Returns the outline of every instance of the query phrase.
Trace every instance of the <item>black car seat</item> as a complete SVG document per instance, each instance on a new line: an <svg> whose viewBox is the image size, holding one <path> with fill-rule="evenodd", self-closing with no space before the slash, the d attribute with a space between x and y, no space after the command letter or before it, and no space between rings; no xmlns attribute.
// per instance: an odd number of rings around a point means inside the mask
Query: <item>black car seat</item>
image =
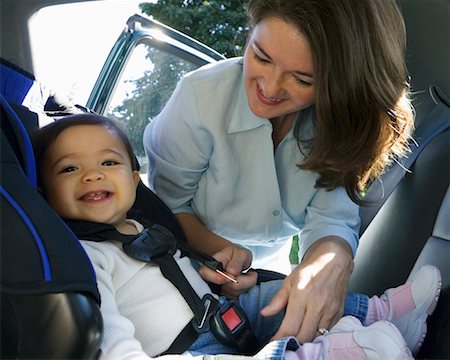
<svg viewBox="0 0 450 360"><path fill-rule="evenodd" d="M449 29L450 0L400 0L400 5L405 18L408 37L407 63L411 78L414 104L416 111L416 123L415 142L411 143L412 154L409 159L402 160L402 165L396 164L383 176L380 182L376 182L369 188L366 197L370 205L361 208L362 232L359 248L355 260L355 268L350 281L350 290L370 294L380 294L387 288L401 284L421 265L427 263L437 266L442 273L443 285L440 301L429 323L428 334L417 358L438 359L450 359L450 161L450 33Z"/></svg>
<svg viewBox="0 0 450 360"><path fill-rule="evenodd" d="M100 298L92 265L76 237L41 196L37 189L36 170L29 135L39 127L39 119L50 114L60 116L80 109L65 103L61 105L52 93L51 98L42 97L34 77L2 59L0 71L1 139L1 168L0 172L1 216L0 230L1 260L1 359L98 359L100 352L103 324L99 308ZM150 189L140 182L137 193L137 199L129 215L140 219L144 213L147 221L163 225L179 238L184 240L184 235L173 213ZM27 103L35 112L22 105L29 93L37 90L37 95L33 97L33 103Z"/></svg>
<svg viewBox="0 0 450 360"><path fill-rule="evenodd" d="M100 299L91 263L75 237L39 194L36 188L36 175L33 153L27 131L37 127L39 115L20 105L36 81L32 76L1 62L1 140L0 201L1 291L1 359L96 359L99 355L103 324L99 308ZM26 121L20 121L18 114Z"/></svg>

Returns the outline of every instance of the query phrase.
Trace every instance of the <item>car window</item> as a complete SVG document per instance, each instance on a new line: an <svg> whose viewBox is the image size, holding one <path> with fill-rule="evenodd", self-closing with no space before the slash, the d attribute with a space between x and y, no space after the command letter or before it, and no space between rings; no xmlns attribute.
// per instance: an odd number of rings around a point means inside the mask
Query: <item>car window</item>
<svg viewBox="0 0 450 360"><path fill-rule="evenodd" d="M129 0L118 0L114 1L85 1L45 7L38 11L31 19L29 23L29 29L35 77L52 89L63 95L68 96L71 101L84 106L111 48L124 27L128 18L136 13L141 13L137 5L143 1Z"/></svg>
<svg viewBox="0 0 450 360"><path fill-rule="evenodd" d="M193 39L152 19L141 15L137 5L142 1L126 0L112 2L92 1L46 7L35 14L30 23L35 73L38 79L53 90L75 103L86 107L98 113L115 119L122 123L130 139L141 166L141 172L144 182L146 177L147 163L142 143L142 138L145 127L161 110L172 93L179 79L185 74L204 64L220 60L223 56Z"/></svg>
<svg viewBox="0 0 450 360"><path fill-rule="evenodd" d="M108 56L87 102L87 107L98 113L114 118L123 124L130 139L141 166L141 172L144 183L146 179L147 163L142 142L143 133L146 126L162 109L168 100L180 78L187 73L205 64L224 59L222 55L194 39L153 19L136 14L128 18L126 26L113 46Z"/></svg>
<svg viewBox="0 0 450 360"><path fill-rule="evenodd" d="M141 43L134 48L128 59L127 63L116 84L105 110L105 115L119 120L125 127L141 166L141 173L146 173L146 160L142 142L142 136L146 125L160 112L172 93L180 77L198 67L198 65L183 59L175 55L146 44Z"/></svg>

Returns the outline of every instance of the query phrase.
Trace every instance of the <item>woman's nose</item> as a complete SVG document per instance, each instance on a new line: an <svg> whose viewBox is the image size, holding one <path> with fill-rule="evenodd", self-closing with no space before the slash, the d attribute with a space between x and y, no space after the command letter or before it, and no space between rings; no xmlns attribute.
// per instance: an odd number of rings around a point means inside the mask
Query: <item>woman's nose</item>
<svg viewBox="0 0 450 360"><path fill-rule="evenodd" d="M268 98L277 99L281 97L283 92L283 78L281 74L280 74L275 71L274 71L267 75L263 84L263 95Z"/></svg>

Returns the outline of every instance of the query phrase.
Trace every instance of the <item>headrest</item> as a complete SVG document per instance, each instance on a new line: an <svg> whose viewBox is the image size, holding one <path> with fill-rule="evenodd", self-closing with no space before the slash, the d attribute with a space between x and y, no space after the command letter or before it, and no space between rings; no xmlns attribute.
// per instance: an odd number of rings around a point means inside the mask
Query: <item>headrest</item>
<svg viewBox="0 0 450 360"><path fill-rule="evenodd" d="M30 90L33 86L35 82L35 77L31 74L26 72L13 64L2 58L0 58L0 91L6 98L6 99L14 101L15 103L22 104L27 96Z"/></svg>
<svg viewBox="0 0 450 360"><path fill-rule="evenodd" d="M450 33L449 29L450 9L450 0L399 0L399 4L405 20L407 35L407 65L411 79L413 95L413 101L417 114L417 124L434 106L433 95L450 106ZM430 89L433 85L436 89L434 94L430 96Z"/></svg>

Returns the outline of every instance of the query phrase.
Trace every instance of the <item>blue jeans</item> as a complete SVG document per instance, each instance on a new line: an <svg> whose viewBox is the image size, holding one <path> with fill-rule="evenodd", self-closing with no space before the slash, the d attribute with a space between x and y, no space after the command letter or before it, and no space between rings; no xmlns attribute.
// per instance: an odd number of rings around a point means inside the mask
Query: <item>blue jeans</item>
<svg viewBox="0 0 450 360"><path fill-rule="evenodd" d="M283 280L276 280L262 283L258 286L252 288L238 298L238 302L246 314L248 318L252 328L261 344L267 344L262 351L266 359L271 359L278 360L284 358L284 353L287 347L293 350L297 349L299 345L294 338L287 338L276 341L269 342L271 338L279 327L284 316L283 312L271 317L264 317L260 315L261 309L266 306L277 292L281 286ZM232 354L237 351L219 343L211 332L206 332L198 337L188 350L192 355L208 354L212 355L217 354ZM348 293L344 309L344 315L351 315L358 318L363 323L367 314L368 302L368 296L360 294ZM227 301L223 296L220 300L223 303Z"/></svg>

